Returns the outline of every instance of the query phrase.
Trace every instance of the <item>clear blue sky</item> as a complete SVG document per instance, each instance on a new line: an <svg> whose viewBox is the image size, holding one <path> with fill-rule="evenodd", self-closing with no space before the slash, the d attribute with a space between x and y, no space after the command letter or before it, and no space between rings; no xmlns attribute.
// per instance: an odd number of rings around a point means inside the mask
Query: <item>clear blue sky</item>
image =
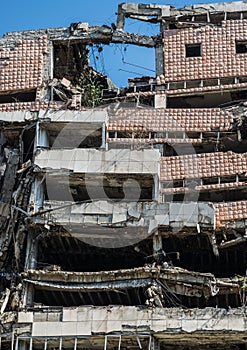
<svg viewBox="0 0 247 350"><path fill-rule="evenodd" d="M105 0L2 0L0 15L0 38L5 33L11 31L20 31L28 29L50 28L57 27L66 27L75 22L89 22L90 25L100 25L105 24L109 25L116 22L116 15L118 3L125 1ZM152 70L155 68L154 63L154 50L137 47L122 45L112 45L109 47L104 47L103 51L99 56L95 51L95 55L91 54L90 60L92 65L96 63L97 69L110 76L116 85L123 86L127 84L127 78L142 75L153 75L151 71L146 70L122 63L122 57L127 63L136 64ZM138 32L149 35L157 34L158 26L153 25L137 21L129 21L128 25L126 29L131 32ZM171 5L181 7L195 3L217 2L216 1L190 0L174 0ZM171 4L169 1L160 0L155 2L162 4ZM140 0L141 3L149 3L154 2L151 0ZM125 72L121 70L127 70L130 72ZM99 58L94 59L97 55Z"/></svg>

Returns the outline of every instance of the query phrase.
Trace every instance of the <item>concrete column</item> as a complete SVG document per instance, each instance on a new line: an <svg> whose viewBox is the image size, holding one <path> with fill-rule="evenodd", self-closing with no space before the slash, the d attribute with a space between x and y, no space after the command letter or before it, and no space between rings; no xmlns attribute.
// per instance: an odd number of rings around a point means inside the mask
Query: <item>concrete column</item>
<svg viewBox="0 0 247 350"><path fill-rule="evenodd" d="M25 263L25 270L31 269L35 270L37 266L38 250L38 240L33 237L33 233L31 230L28 235L27 242L26 258ZM32 306L33 302L34 294L34 288L31 284L27 283L26 283L24 287L23 296L23 302L24 306Z"/></svg>
<svg viewBox="0 0 247 350"><path fill-rule="evenodd" d="M159 201L159 194L160 184L159 177L156 173L156 175L154 175L154 181L152 199L156 201Z"/></svg>
<svg viewBox="0 0 247 350"><path fill-rule="evenodd" d="M163 45L162 45L155 47L155 52L156 70L156 76L163 75L164 75L164 49Z"/></svg>
<svg viewBox="0 0 247 350"><path fill-rule="evenodd" d="M158 339L156 339L152 336L149 348L151 350L160 350L160 343Z"/></svg>
<svg viewBox="0 0 247 350"><path fill-rule="evenodd" d="M37 264L38 248L38 240L33 238L33 232L31 231L28 233L27 244L26 258L25 265L25 270L30 269L36 269Z"/></svg>
<svg viewBox="0 0 247 350"><path fill-rule="evenodd" d="M38 240L36 239L37 240L32 240L30 255L30 269L36 269L37 265L38 251Z"/></svg>
<svg viewBox="0 0 247 350"><path fill-rule="evenodd" d="M0 132L0 145L1 145L5 144L6 140L6 139L3 132L1 130Z"/></svg>
<svg viewBox="0 0 247 350"><path fill-rule="evenodd" d="M238 140L240 143L242 139L241 132L239 129L237 131Z"/></svg>
<svg viewBox="0 0 247 350"><path fill-rule="evenodd" d="M28 306L29 307L33 306L34 293L34 289L33 285L32 285L29 283L25 283L23 300L23 306L26 307Z"/></svg>
<svg viewBox="0 0 247 350"><path fill-rule="evenodd" d="M117 23L117 29L120 30L124 30L125 20L125 14L123 9L122 8L122 4L119 4L118 7Z"/></svg>
<svg viewBox="0 0 247 350"><path fill-rule="evenodd" d="M49 48L50 50L50 67L49 76L50 80L53 80L54 76L54 46L52 45L51 44Z"/></svg>
<svg viewBox="0 0 247 350"><path fill-rule="evenodd" d="M34 213L36 213L40 210L39 209L43 207L44 195L44 184L42 181L42 179L36 177L35 180L33 188L34 198Z"/></svg>
<svg viewBox="0 0 247 350"><path fill-rule="evenodd" d="M40 126L40 121L37 121L36 126L36 131L34 145L34 155L38 148L49 148L49 142L48 135L46 130Z"/></svg>
<svg viewBox="0 0 247 350"><path fill-rule="evenodd" d="M162 236L158 234L158 230L153 236L153 252L154 254L161 250L163 248L162 243Z"/></svg>
<svg viewBox="0 0 247 350"><path fill-rule="evenodd" d="M102 125L102 141L101 148L105 149L106 147L106 125L104 122Z"/></svg>

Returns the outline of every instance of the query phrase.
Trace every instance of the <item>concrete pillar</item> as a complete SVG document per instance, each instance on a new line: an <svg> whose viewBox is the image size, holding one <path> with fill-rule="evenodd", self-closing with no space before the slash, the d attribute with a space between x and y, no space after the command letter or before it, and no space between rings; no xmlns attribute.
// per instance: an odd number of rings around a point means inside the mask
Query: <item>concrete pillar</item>
<svg viewBox="0 0 247 350"><path fill-rule="evenodd" d="M2 145L6 143L6 139L4 135L3 131L0 131L0 145Z"/></svg>
<svg viewBox="0 0 247 350"><path fill-rule="evenodd" d="M117 29L120 30L124 30L125 20L125 14L123 9L122 8L123 4L119 4L118 7L117 23Z"/></svg>
<svg viewBox="0 0 247 350"><path fill-rule="evenodd" d="M31 230L28 235L27 242L26 258L25 263L25 270L29 270L30 269L35 270L37 266L38 250L38 240L33 237L33 233ZM24 287L23 296L23 302L24 306L32 306L33 302L34 294L34 288L30 283L26 283Z"/></svg>
<svg viewBox="0 0 247 350"><path fill-rule="evenodd" d="M38 251L38 241L37 239L33 240L35 239L32 240L30 255L30 269L36 269L37 265Z"/></svg>
<svg viewBox="0 0 247 350"><path fill-rule="evenodd" d="M160 350L160 344L159 340L155 338L152 336L149 348L151 350Z"/></svg>
<svg viewBox="0 0 247 350"><path fill-rule="evenodd" d="M153 252L154 254L161 250L162 250L163 246L162 245L162 236L158 234L158 230L153 236Z"/></svg>
<svg viewBox="0 0 247 350"><path fill-rule="evenodd" d="M163 45L162 45L155 47L155 52L156 70L156 76L163 75L164 75L164 49Z"/></svg>
<svg viewBox="0 0 247 350"><path fill-rule="evenodd" d="M36 126L36 131L34 145L34 155L38 148L49 148L49 141L47 131L43 128L41 127L40 122L41 121L37 121Z"/></svg>
<svg viewBox="0 0 247 350"><path fill-rule="evenodd" d="M38 250L38 240L36 239L34 239L33 231L29 231L27 241L26 262L25 260L25 270L30 269L36 269L37 264Z"/></svg>
<svg viewBox="0 0 247 350"><path fill-rule="evenodd" d="M37 177L36 176L33 188L34 200L34 213L36 213L43 207L44 195L44 182L41 181L43 180Z"/></svg>
<svg viewBox="0 0 247 350"><path fill-rule="evenodd" d="M34 289L33 285L29 283L25 283L24 291L23 302L23 306L26 307L31 307L33 306L34 294Z"/></svg>
<svg viewBox="0 0 247 350"><path fill-rule="evenodd" d="M106 125L104 122L102 125L102 141L101 148L105 149L106 147Z"/></svg>
<svg viewBox="0 0 247 350"><path fill-rule="evenodd" d="M156 201L159 201L159 196L160 184L159 177L156 173L156 175L154 175L154 181L153 190L152 197L153 197L152 199Z"/></svg>

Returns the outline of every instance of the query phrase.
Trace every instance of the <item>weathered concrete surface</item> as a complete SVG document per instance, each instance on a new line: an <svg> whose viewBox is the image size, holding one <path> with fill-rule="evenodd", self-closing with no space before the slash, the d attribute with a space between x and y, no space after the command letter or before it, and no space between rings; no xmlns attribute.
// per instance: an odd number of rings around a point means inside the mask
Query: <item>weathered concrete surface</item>
<svg viewBox="0 0 247 350"><path fill-rule="evenodd" d="M70 272L56 271L56 272L37 270L30 270L23 274L24 281L45 290L81 291L102 291L119 290L127 288L148 287L155 278L168 285L169 288L177 294L196 297L207 297L214 296L218 294L238 294L240 290L240 286L237 279L216 279L214 275L210 273L201 273L190 271L176 267L166 269L152 268L145 267L126 270L91 272Z"/></svg>
<svg viewBox="0 0 247 350"><path fill-rule="evenodd" d="M1 181L0 206L0 246L1 250L0 257L0 267L3 264L7 254L12 237L12 235L14 228L14 220L15 216L13 211L11 207L12 200L12 196L16 182L18 165L19 161L19 151L15 149L11 149L5 148L6 168L2 177Z"/></svg>
<svg viewBox="0 0 247 350"><path fill-rule="evenodd" d="M29 111L17 111L13 112L0 112L0 122L13 123L15 122L22 123L30 121L35 120L35 114Z"/></svg>
<svg viewBox="0 0 247 350"><path fill-rule="evenodd" d="M72 171L76 173L91 173L114 174L138 174L159 174L159 168L160 154L158 150L150 150L132 151L123 149L119 150L100 151L93 149L81 149L65 150L61 149L59 150L42 150L35 158L35 164L41 169L46 170L50 169L55 170L64 169Z"/></svg>
<svg viewBox="0 0 247 350"><path fill-rule="evenodd" d="M247 331L246 316L245 309L243 308L229 310L212 308L196 309L166 308L162 309L157 308L153 309L136 307L91 307L65 308L57 314L57 320L49 321L48 319L49 311L21 312L18 313L18 324L23 323L32 323L32 336L74 336L79 335L91 336L94 334L109 334L113 332L118 332L122 334L133 332L138 333L144 331L148 333L157 333L157 336L164 339L170 335L197 334L205 333L211 337L211 341L218 336L222 335L226 336L226 332L237 341Z"/></svg>
<svg viewBox="0 0 247 350"><path fill-rule="evenodd" d="M146 232L150 234L160 227L183 228L185 227L196 228L199 226L214 229L214 210L210 203L174 203L140 202L136 203L128 202L123 202L119 203L111 201L97 201L89 203L78 204L71 202L66 202L46 201L43 206L46 219L62 225L73 224L81 225L81 234L83 231L82 223L89 226L108 227L128 227L133 230L133 227L138 228L146 228Z"/></svg>
<svg viewBox="0 0 247 350"><path fill-rule="evenodd" d="M43 118L48 118L51 122L62 123L64 122L69 123L102 123L106 122L107 118L107 109L102 108L97 110L97 108L93 109L77 111L66 110L60 111L39 111L38 116L38 118L42 119Z"/></svg>
<svg viewBox="0 0 247 350"><path fill-rule="evenodd" d="M6 47L10 48L15 46L15 41L19 39L30 40L36 39L44 35L48 36L49 40L66 44L67 42L74 43L79 42L87 44L98 43L104 44L115 43L121 43L132 44L140 46L151 47L155 47L157 39L157 36L148 36L130 33L115 29L115 30L108 26L105 25L101 26L89 26L88 30L80 29L78 25L76 29L71 27L69 28L54 28L35 30L29 30L21 32L12 32L6 33L2 39L0 39L0 47L6 48Z"/></svg>
<svg viewBox="0 0 247 350"><path fill-rule="evenodd" d="M107 113L106 109L101 109L97 110L93 109L94 110L90 109L86 110L78 111L64 110L60 111L52 110L45 111L41 110L38 112L26 111L4 112L0 112L0 122L11 123L27 123L30 121L46 120L48 122L65 123L63 122L70 123L102 123L106 121L107 117Z"/></svg>

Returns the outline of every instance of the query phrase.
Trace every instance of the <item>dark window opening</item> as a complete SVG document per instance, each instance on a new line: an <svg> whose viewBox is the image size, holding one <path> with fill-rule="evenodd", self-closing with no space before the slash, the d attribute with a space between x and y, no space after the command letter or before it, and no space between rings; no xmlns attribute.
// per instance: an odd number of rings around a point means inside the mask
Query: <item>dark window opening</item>
<svg viewBox="0 0 247 350"><path fill-rule="evenodd" d="M7 339L2 338L1 345L2 350L7 350L11 349L11 341L9 340L5 340Z"/></svg>
<svg viewBox="0 0 247 350"><path fill-rule="evenodd" d="M23 134L22 140L23 144L23 162L27 162L28 160L32 160L33 154L34 143L35 137L35 127L33 127L33 128L25 130Z"/></svg>
<svg viewBox="0 0 247 350"><path fill-rule="evenodd" d="M0 96L0 103L11 103L26 102L30 102L35 101L36 97L36 90L29 90L31 91L19 92L14 93L2 94Z"/></svg>
<svg viewBox="0 0 247 350"><path fill-rule="evenodd" d="M169 132L167 133L168 139L182 139L184 136L184 132L176 131L174 132ZM166 138L166 134L161 135L165 138Z"/></svg>
<svg viewBox="0 0 247 350"><path fill-rule="evenodd" d="M246 249L247 243L245 242L241 244L227 248L219 250L219 257L217 258L213 253L212 247L207 236L206 235L200 236L197 235L193 236L188 236L183 238L173 237L163 238L163 246L166 247L166 251L174 251L179 252L179 256L172 256L172 261L173 265L193 271L207 273L211 273L220 278L227 278L237 275L245 275L247 259L247 253ZM224 239L223 235L217 235L217 243L220 244ZM235 239L235 236L227 234L227 240Z"/></svg>
<svg viewBox="0 0 247 350"><path fill-rule="evenodd" d="M238 201L247 199L246 198L246 194L245 190L241 189L237 189L239 188L237 187L230 189L226 187L224 190L209 191L201 192L200 192L199 196L198 201L213 202L223 202L221 201L227 202Z"/></svg>
<svg viewBox="0 0 247 350"><path fill-rule="evenodd" d="M168 144L164 144L163 147L163 156L174 156L178 155L176 151L177 150L177 146L176 149L176 150L171 146Z"/></svg>
<svg viewBox="0 0 247 350"><path fill-rule="evenodd" d="M72 199L77 202L88 200L92 201L95 200L105 200L106 198L117 201L123 200L127 202L134 201L151 201L153 197L154 180L152 175L146 175L132 174L128 175L122 174L115 176L108 174L103 175L93 174L86 174L88 175L80 174L76 175L74 174L69 177L69 185L68 183L68 175L59 174L53 175L46 174L50 189L52 186L52 191L49 191L49 197L46 196L45 200L67 201L71 201Z"/></svg>
<svg viewBox="0 0 247 350"><path fill-rule="evenodd" d="M184 83L183 81L181 82L170 82L169 85L169 90L173 90L182 89L184 88Z"/></svg>
<svg viewBox="0 0 247 350"><path fill-rule="evenodd" d="M247 81L247 77L239 77L239 83L246 83Z"/></svg>
<svg viewBox="0 0 247 350"><path fill-rule="evenodd" d="M186 57L197 57L202 56L202 51L201 44L187 44L186 47Z"/></svg>
<svg viewBox="0 0 247 350"><path fill-rule="evenodd" d="M97 126L96 124L84 123L79 123L75 122L71 123L55 123L43 124L48 136L49 142L49 146L55 149L59 149L90 148L100 148L102 144L102 128Z"/></svg>
<svg viewBox="0 0 247 350"><path fill-rule="evenodd" d="M174 184L173 181L166 181L162 182L162 188L164 189L169 188L173 188Z"/></svg>
<svg viewBox="0 0 247 350"><path fill-rule="evenodd" d="M201 87L201 80L191 80L193 81L188 81L186 82L186 86L189 90L189 88L194 88Z"/></svg>
<svg viewBox="0 0 247 350"><path fill-rule="evenodd" d="M178 188L183 187L183 180L176 180L178 181L174 181L173 186L174 188Z"/></svg>
<svg viewBox="0 0 247 350"><path fill-rule="evenodd" d="M40 269L45 269L52 265L59 265L63 271L88 272L107 271L142 267L147 261L148 256L152 255L152 240L144 240L132 246L119 248L106 248L89 245L78 239L72 237L49 236L39 242L37 268Z"/></svg>
<svg viewBox="0 0 247 350"><path fill-rule="evenodd" d="M69 292L59 291L51 291L35 288L35 292L34 303L57 307L61 306L68 307L86 305L102 306L115 305L135 306L140 305L144 306L147 298L145 292L146 288L137 288L111 291L87 292ZM198 308L213 307L217 306L222 308L233 307L240 307L241 303L239 295L232 294L228 295L222 295L208 298L202 297L198 298L179 295L176 295L176 299L167 293L164 297L164 302L166 307L173 307L178 303L186 307L193 308Z"/></svg>
<svg viewBox="0 0 247 350"><path fill-rule="evenodd" d="M70 291L72 292L63 291L61 285L61 291L51 291L35 288L34 304L35 303L56 307L69 307L85 305L102 306L114 305L135 306L144 306L147 300L146 287L142 287L118 289L106 291L101 290L88 292L84 291ZM240 296L235 294L219 295L212 297L206 298L202 296L200 297L190 297L182 295L174 294L170 292L163 293L165 307L173 307L179 304L184 307L195 308L215 307L217 306L221 308L234 307L240 307L241 303Z"/></svg>
<svg viewBox="0 0 247 350"><path fill-rule="evenodd" d="M237 41L236 44L236 52L237 54L242 53L247 53L247 41Z"/></svg>
<svg viewBox="0 0 247 350"><path fill-rule="evenodd" d="M59 291L54 291L40 290L35 287L35 292L34 303L37 303L49 306L59 306L68 307L86 305L102 306L115 305L123 305L128 306L145 305L146 298L145 295L145 288L140 288L126 289L122 290L91 292L67 292Z"/></svg>
<svg viewBox="0 0 247 350"><path fill-rule="evenodd" d="M192 132L188 131L190 132L186 132L186 137L190 139L197 139L201 137L201 133L199 132Z"/></svg>
<svg viewBox="0 0 247 350"><path fill-rule="evenodd" d="M118 134L116 135L115 132L116 131L109 131L109 138L114 139L112 138L116 138L114 137L117 136L118 138Z"/></svg>
<svg viewBox="0 0 247 350"><path fill-rule="evenodd" d="M167 98L167 108L213 108L218 107L227 103L240 100L246 100L247 96L247 90L237 91L227 91L219 93L219 92L198 95L176 96Z"/></svg>
<svg viewBox="0 0 247 350"><path fill-rule="evenodd" d="M212 296L208 298L203 297L203 296L199 298L197 297L191 297L180 295L178 295L179 298L181 303L184 307L193 308L217 307L222 308L228 308L229 306L233 308L239 307L242 305L240 296L235 294L221 294L223 295L219 295L212 297Z"/></svg>

